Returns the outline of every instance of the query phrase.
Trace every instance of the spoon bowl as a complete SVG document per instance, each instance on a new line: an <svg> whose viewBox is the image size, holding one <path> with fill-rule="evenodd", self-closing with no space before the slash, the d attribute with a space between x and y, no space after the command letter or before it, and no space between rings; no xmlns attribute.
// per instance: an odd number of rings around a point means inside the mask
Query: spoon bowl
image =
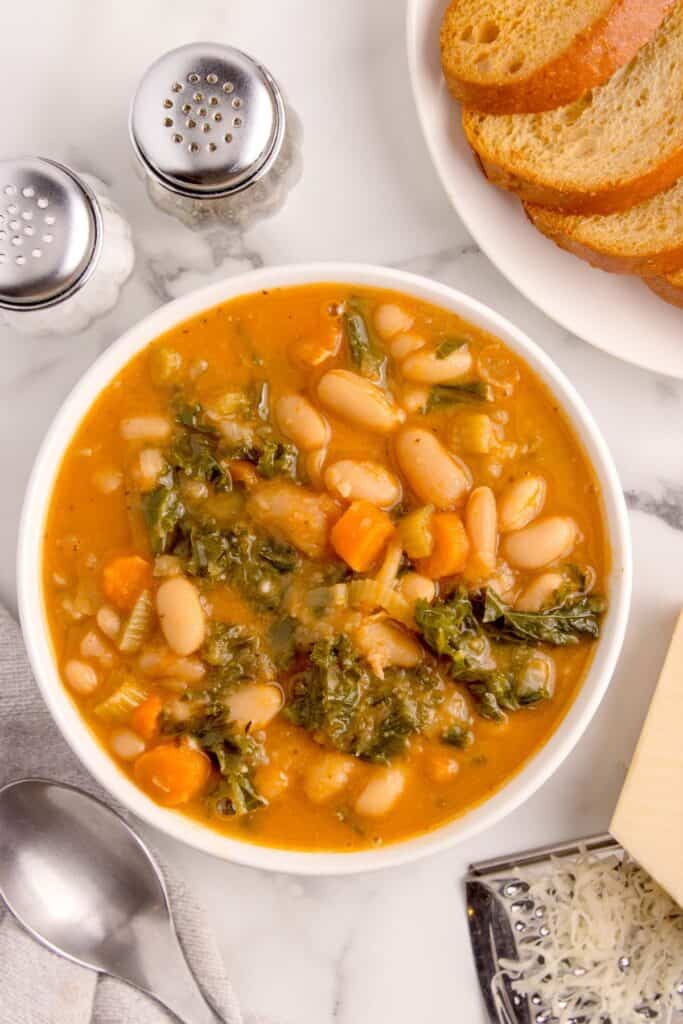
<svg viewBox="0 0 683 1024"><path fill-rule="evenodd" d="M182 1020L198 1024L218 1020L201 995L178 942L163 877L147 847L123 819L98 800L73 787L39 779L13 781L0 790L0 892L13 916L33 937L54 952L95 971L126 981L149 994Z"/></svg>

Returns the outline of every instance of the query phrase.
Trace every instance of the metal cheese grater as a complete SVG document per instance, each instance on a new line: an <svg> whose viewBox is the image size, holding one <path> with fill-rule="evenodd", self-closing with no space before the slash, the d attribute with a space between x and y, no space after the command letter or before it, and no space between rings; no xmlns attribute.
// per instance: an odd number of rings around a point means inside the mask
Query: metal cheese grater
<svg viewBox="0 0 683 1024"><path fill-rule="evenodd" d="M296 117L285 104L281 90L268 70L247 54L235 48L213 43L194 43L170 51L158 59L143 76L131 105L130 130L133 147L147 175L150 196L157 205L193 226L223 220L243 226L252 219L273 211L280 205L298 173Z"/></svg>
<svg viewBox="0 0 683 1024"><path fill-rule="evenodd" d="M623 849L608 833L568 843L542 847L512 857L496 858L471 865L465 880L468 922L477 975L490 1024L552 1024L556 1021L537 995L527 999L515 993L510 982L498 969L499 959L518 959L520 945L535 941L545 933L544 908L535 904L528 894L528 884L515 874L516 869L531 867L549 862L551 858L575 857L582 852L597 854L623 854ZM676 1024L683 1024L683 1013L674 1017ZM649 1018L648 1010L642 1010L644 1024ZM577 1019L572 1024L583 1024L583 1019Z"/></svg>
<svg viewBox="0 0 683 1024"><path fill-rule="evenodd" d="M29 157L0 161L0 309L25 311L43 309L65 301L86 283L95 269L101 247L102 221L98 202L90 188L67 168L51 160Z"/></svg>

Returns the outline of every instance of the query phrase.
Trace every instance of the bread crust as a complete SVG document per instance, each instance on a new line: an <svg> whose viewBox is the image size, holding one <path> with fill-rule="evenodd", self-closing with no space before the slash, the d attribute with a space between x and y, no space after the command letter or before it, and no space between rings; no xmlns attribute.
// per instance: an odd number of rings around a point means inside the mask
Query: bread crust
<svg viewBox="0 0 683 1024"><path fill-rule="evenodd" d="M555 218L550 210L525 203L525 212L536 228L561 248L578 257L599 269L613 273L639 275L645 278L660 277L678 270L683 267L683 239L680 245L664 250L628 254L615 248L597 249L577 239L570 233L563 230L561 223L562 218Z"/></svg>
<svg viewBox="0 0 683 1024"><path fill-rule="evenodd" d="M669 279L665 277L653 277L644 279L645 284L656 294L670 304L683 309L683 286L679 286L675 284Z"/></svg>
<svg viewBox="0 0 683 1024"><path fill-rule="evenodd" d="M517 195L523 202L566 213L585 215L603 215L623 211L648 199L654 195L671 187L683 174L683 145L646 173L635 178L616 183L606 183L603 189L586 191L568 186L556 187L538 178L522 178L517 173L497 162L477 144L476 136L468 128L467 111L463 111L462 124L468 141L476 155L480 166L487 178L494 184Z"/></svg>
<svg viewBox="0 0 683 1024"><path fill-rule="evenodd" d="M563 106L577 99L590 89L604 83L621 67L630 60L651 37L674 5L675 0L615 0L603 16L576 36L564 52L535 70L529 77L504 84L484 84L462 79L449 64L448 56L451 14L455 14L458 0L452 1L443 18L440 36L442 70L449 90L464 105L485 113L536 113Z"/></svg>

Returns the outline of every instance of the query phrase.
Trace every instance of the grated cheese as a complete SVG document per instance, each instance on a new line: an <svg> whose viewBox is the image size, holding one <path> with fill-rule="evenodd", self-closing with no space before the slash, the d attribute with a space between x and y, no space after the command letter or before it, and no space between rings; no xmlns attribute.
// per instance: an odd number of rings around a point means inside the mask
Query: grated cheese
<svg viewBox="0 0 683 1024"><path fill-rule="evenodd" d="M675 1010L683 1010L683 912L646 872L628 857L598 856L583 852L578 858L552 858L550 872L541 876L530 871L519 871L519 879L530 887L526 898L544 910L536 940L519 949L520 960L499 960L501 975L508 977L516 994L529 997L561 1024L571 1024L577 1017L586 1024L642 1024L646 1020L670 1024Z"/></svg>

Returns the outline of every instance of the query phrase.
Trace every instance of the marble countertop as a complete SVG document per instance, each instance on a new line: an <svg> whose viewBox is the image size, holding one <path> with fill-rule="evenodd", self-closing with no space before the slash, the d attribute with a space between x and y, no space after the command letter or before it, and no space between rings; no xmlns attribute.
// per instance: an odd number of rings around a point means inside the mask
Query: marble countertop
<svg viewBox="0 0 683 1024"><path fill-rule="evenodd" d="M470 293L510 318L543 346L572 380L591 408L613 452L628 499L635 555L635 591L630 627L616 676L598 715L567 764L511 819L460 848L405 868L349 879L302 880L235 867L165 842L165 852L187 876L207 906L244 1009L280 1024L447 1024L480 1024L483 1020L466 934L461 879L468 861L530 845L605 830L683 595L683 384L638 370L600 353L556 326L512 289L471 241L443 194L423 144L410 92L404 42L404 8L398 0L345 0L344 4L308 0L181 3L177 0L92 4L87 0L37 0L4 10L0 88L5 99L0 156L29 152L57 158L106 181L134 226L138 265L117 309L85 334L69 340L26 340L0 328L0 478L4 483L0 527L0 599L15 607L15 548L21 502L32 459L54 412L81 373L123 329L171 297L252 266L323 259L349 259L392 265L431 276ZM244 235L194 234L150 205L134 169L126 131L127 107L136 80L150 61L167 49L199 38L230 42L258 55L282 82L304 125L303 177L281 214Z"/></svg>

